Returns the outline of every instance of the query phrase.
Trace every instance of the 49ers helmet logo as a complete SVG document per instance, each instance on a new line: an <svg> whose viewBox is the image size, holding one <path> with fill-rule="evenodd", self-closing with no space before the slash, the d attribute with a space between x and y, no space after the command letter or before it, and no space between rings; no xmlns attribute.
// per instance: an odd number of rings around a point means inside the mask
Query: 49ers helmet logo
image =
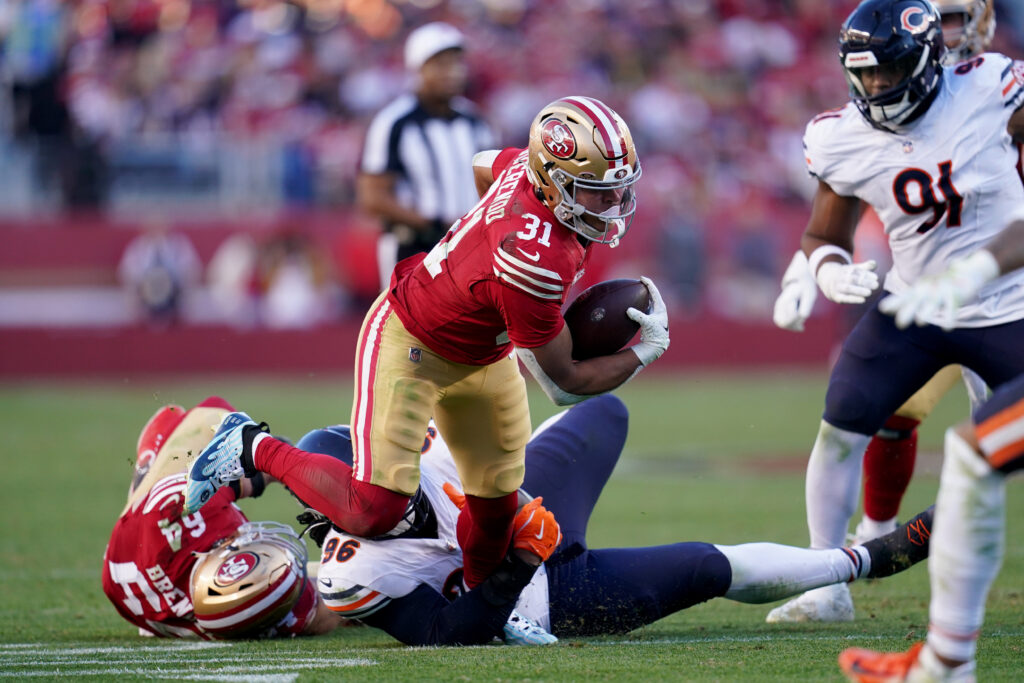
<svg viewBox="0 0 1024 683"><path fill-rule="evenodd" d="M214 582L221 586L227 586L238 581L253 571L259 563L259 558L254 553L248 552L241 552L230 557L221 564L215 576Z"/></svg>
<svg viewBox="0 0 1024 683"><path fill-rule="evenodd" d="M576 142L572 132L563 122L555 118L551 118L543 124L541 132L541 140L546 150L559 159L568 159L574 156L576 149Z"/></svg>

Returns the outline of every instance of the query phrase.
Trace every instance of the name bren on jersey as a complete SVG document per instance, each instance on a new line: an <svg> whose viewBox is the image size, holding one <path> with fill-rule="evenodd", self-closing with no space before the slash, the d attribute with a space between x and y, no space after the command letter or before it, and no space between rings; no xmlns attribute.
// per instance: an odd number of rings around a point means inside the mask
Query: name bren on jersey
<svg viewBox="0 0 1024 683"><path fill-rule="evenodd" d="M817 116L807 126L804 142L809 172L841 196L856 197L873 207L882 221L892 253L893 266L885 278L884 289L898 293L922 277L942 273L953 259L962 258L986 245L1014 219L1024 217L1024 188L1016 166L1020 155L1007 130L1009 118L1024 102L1024 64L997 53L989 53L944 70L939 92L928 110L917 120L894 133L874 129L852 103ZM958 313L957 327L983 327L1024 318L1024 270L1003 276L983 287L976 301L965 304Z"/></svg>

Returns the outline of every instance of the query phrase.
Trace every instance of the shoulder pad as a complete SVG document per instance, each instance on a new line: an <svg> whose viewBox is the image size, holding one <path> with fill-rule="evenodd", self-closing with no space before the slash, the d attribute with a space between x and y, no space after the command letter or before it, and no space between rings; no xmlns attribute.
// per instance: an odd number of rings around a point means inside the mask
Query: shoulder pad
<svg viewBox="0 0 1024 683"><path fill-rule="evenodd" d="M946 69L943 75L956 92L970 91L970 95L961 95L982 102L989 100L993 95L993 91L999 91L997 96L1005 107L1019 107L1024 101L1024 62L1016 61L1005 55L993 52L988 52L963 61Z"/></svg>
<svg viewBox="0 0 1024 683"><path fill-rule="evenodd" d="M565 279L561 273L548 267L544 256L550 253L549 249L540 249L535 244L531 250L518 246L518 239L515 231L510 231L500 241L493 255L493 273L499 281L539 299L561 301L566 290Z"/></svg>
<svg viewBox="0 0 1024 683"><path fill-rule="evenodd" d="M846 105L827 110L820 113L813 117L810 122L808 128L812 125L828 119L837 118L842 118Z"/></svg>
<svg viewBox="0 0 1024 683"><path fill-rule="evenodd" d="M803 144L805 159L808 171L812 176L823 179L837 154L836 143L844 144L841 133L837 134L837 129L849 126L851 117L861 117L860 113L852 104L848 103L842 107L822 112L810 120L805 129Z"/></svg>
<svg viewBox="0 0 1024 683"><path fill-rule="evenodd" d="M998 55L1004 59L999 62L1000 67L1000 92L1004 106L1015 110L1024 104L1024 61L1012 60L1002 55Z"/></svg>

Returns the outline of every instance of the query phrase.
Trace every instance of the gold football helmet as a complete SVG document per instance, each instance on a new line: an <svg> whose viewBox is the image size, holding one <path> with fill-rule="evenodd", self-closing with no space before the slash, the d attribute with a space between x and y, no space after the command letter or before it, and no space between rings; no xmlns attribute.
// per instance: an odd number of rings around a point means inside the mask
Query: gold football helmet
<svg viewBox="0 0 1024 683"><path fill-rule="evenodd" d="M992 40L996 26L996 21L993 0L931 0L943 17L959 13L963 19L961 27L943 28L944 41L948 52L943 62L947 65L952 65L973 57L987 50Z"/></svg>
<svg viewBox="0 0 1024 683"><path fill-rule="evenodd" d="M626 124L611 108L596 99L580 96L570 96L554 101L543 108L531 124L529 140L528 178L561 223L591 241L615 245L628 229L636 209L636 200L633 186L640 177L641 171L632 137Z"/></svg>
<svg viewBox="0 0 1024 683"><path fill-rule="evenodd" d="M197 623L204 631L218 638L258 637L283 619L301 597L305 583L307 554L303 543L289 526L275 522L248 522L240 527L237 533L212 550L200 556L193 569L191 579L193 608Z"/></svg>

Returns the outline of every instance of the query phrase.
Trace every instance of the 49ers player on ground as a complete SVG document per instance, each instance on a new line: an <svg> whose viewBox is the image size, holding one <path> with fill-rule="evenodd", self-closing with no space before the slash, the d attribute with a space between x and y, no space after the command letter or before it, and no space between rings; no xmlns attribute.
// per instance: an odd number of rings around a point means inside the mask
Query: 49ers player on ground
<svg viewBox="0 0 1024 683"><path fill-rule="evenodd" d="M568 405L617 388L662 354L669 344L667 311L655 286L645 279L655 305L650 315L631 309L630 316L641 325L641 342L616 354L575 362L571 358L572 339L560 313L569 289L583 271L593 243L614 243L624 235L636 209L633 187L641 172L631 135L622 118L599 100L574 95L546 105L531 124L529 148L478 153L474 160L474 173L481 199L428 254L412 256L396 265L390 288L379 296L364 320L356 354L352 430L355 456L352 468L331 458L309 454L273 438L245 416L240 424L223 427L191 467L185 509L194 512L228 481L260 470L271 474L353 536L374 537L391 531L403 516L420 479L420 448L431 417L446 435L467 499L456 527L465 559L465 585L475 587L495 570L509 551L518 488L523 481L525 446L531 431L525 383L512 353L513 347L554 402Z"/></svg>
<svg viewBox="0 0 1024 683"><path fill-rule="evenodd" d="M111 534L103 559L102 588L123 618L139 627L140 634L170 637L226 638L313 635L327 632L341 622L318 597L314 579L307 576L305 546L288 526L272 522L251 523L234 503L237 498L260 495L266 483L262 474L219 491L201 512L183 514L185 453L206 444L210 428L233 410L223 399L209 398L187 412L181 406L163 406L147 423L138 440L136 469L127 503Z"/></svg>

